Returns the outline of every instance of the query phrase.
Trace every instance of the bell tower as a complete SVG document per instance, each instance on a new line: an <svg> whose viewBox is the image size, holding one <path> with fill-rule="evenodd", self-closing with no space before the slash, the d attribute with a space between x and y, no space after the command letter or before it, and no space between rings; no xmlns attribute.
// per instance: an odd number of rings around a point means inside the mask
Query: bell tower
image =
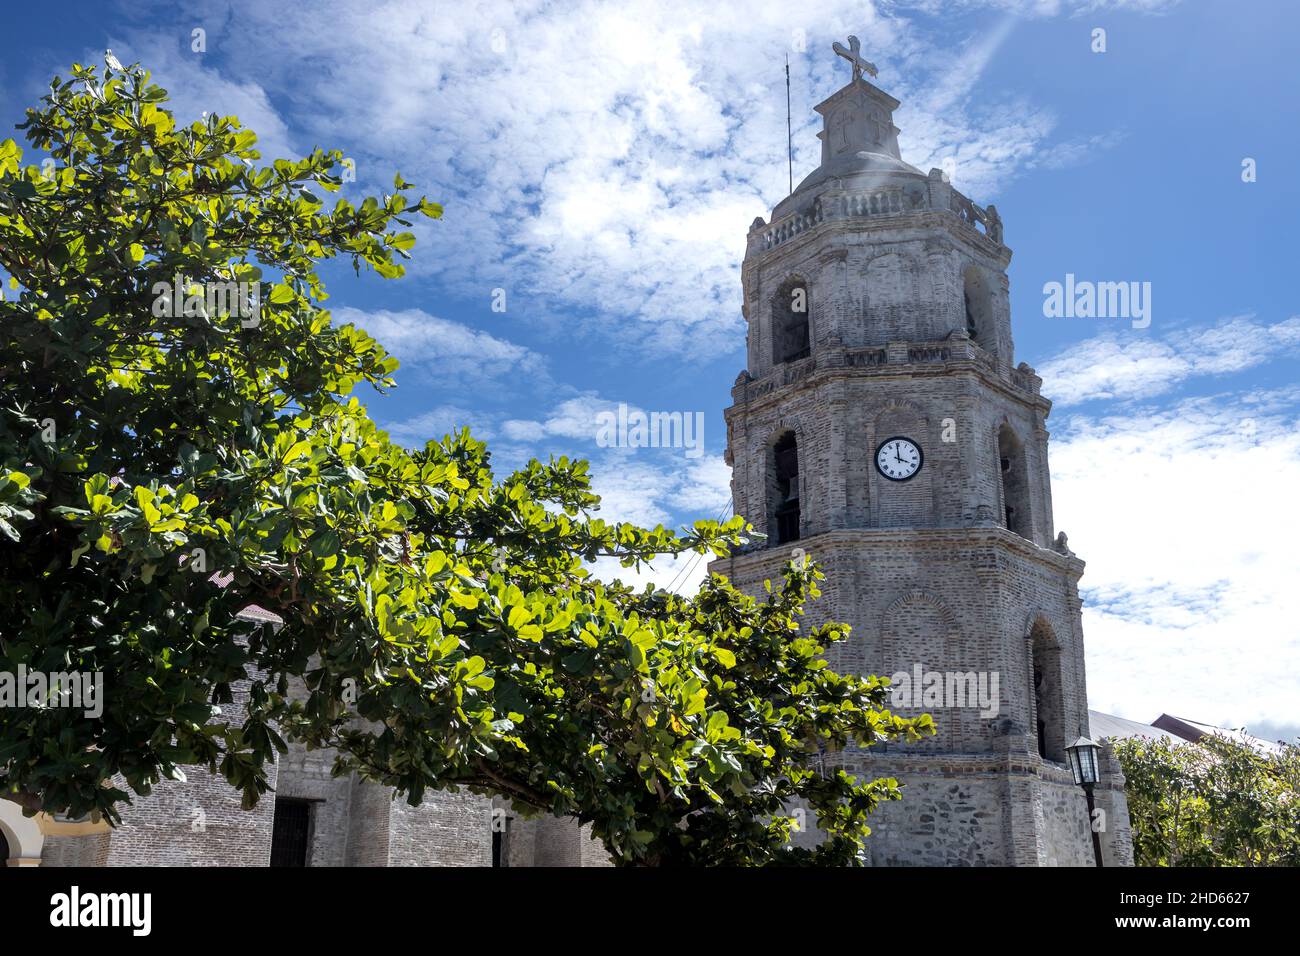
<svg viewBox="0 0 1300 956"><path fill-rule="evenodd" d="M831 649L831 666L864 674L897 675L895 711L932 714L939 732L921 743L849 749L826 758L860 777L894 776L905 785L903 801L883 805L875 816L867 854L872 865L1094 865L1086 798L1065 764L1065 747L1089 732L1078 582L1085 566L1054 530L1045 423L1051 407L1032 368L1014 364L1006 269L1012 257L995 207L982 208L954 189L941 169L924 173L902 160L893 115L900 103L862 76L876 70L852 48L835 47L854 66L851 81L815 108L823 118L821 164L749 231L742 272L748 355L726 414L734 507L768 537L710 566L755 594L794 556L814 559L827 574L822 597L808 606L810 619L850 622L850 640ZM1103 777L1095 792L1105 865L1132 864L1129 823L1118 764L1103 750Z"/></svg>

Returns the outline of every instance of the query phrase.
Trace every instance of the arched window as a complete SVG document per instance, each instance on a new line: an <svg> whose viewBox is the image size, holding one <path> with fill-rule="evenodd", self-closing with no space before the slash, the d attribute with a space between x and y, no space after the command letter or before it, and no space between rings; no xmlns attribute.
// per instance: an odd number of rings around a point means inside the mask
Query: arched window
<svg viewBox="0 0 1300 956"><path fill-rule="evenodd" d="M769 497L772 504L769 534L772 543L781 544L798 540L800 533L800 503L799 468L797 442L794 433L787 431L781 435L772 447L772 457L769 472Z"/></svg>
<svg viewBox="0 0 1300 956"><path fill-rule="evenodd" d="M313 805L311 801L277 796L274 802L274 809L271 842L270 867L304 867L308 865L312 838Z"/></svg>
<svg viewBox="0 0 1300 956"><path fill-rule="evenodd" d="M1009 426L1004 424L998 431L998 446L1004 525L1008 530L1027 538L1031 537L1031 528L1028 486L1028 472L1023 445Z"/></svg>
<svg viewBox="0 0 1300 956"><path fill-rule="evenodd" d="M800 279L792 279L781 285L772 301L773 335L773 362L777 364L794 361L810 355L810 332L809 319L811 307L809 292L806 282Z"/></svg>
<svg viewBox="0 0 1300 956"><path fill-rule="evenodd" d="M492 852L492 867L502 868L510 866L510 842L512 818L498 809L494 809L491 824Z"/></svg>
<svg viewBox="0 0 1300 956"><path fill-rule="evenodd" d="M1046 621L1039 619L1031 630L1031 679L1039 754L1044 759L1059 762L1064 762L1064 720L1060 650L1052 630Z"/></svg>
<svg viewBox="0 0 1300 956"><path fill-rule="evenodd" d="M972 265L965 269L963 284L963 296L966 332L980 347L991 353L994 349L994 337L991 295L984 277L978 267Z"/></svg>

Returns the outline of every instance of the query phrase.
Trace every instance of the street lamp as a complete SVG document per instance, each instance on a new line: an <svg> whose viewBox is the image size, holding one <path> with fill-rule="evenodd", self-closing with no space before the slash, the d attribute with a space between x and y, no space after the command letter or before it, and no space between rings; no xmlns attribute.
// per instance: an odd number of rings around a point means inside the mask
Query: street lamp
<svg viewBox="0 0 1300 956"><path fill-rule="evenodd" d="M1100 745L1085 736L1081 736L1066 749L1068 759L1075 783L1082 786L1085 792L1088 815L1088 825L1092 838L1096 867L1103 867L1100 838L1093 822L1095 809L1093 791L1094 785L1099 781L1098 756Z"/></svg>

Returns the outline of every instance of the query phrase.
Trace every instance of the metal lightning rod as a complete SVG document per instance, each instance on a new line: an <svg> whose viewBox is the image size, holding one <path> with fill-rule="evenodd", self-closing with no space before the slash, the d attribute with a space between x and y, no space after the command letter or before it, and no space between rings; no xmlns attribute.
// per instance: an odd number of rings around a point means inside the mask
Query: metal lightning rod
<svg viewBox="0 0 1300 956"><path fill-rule="evenodd" d="M788 160L789 194L793 194L792 149L791 106L789 61L787 52L785 68L787 92L787 146Z"/></svg>

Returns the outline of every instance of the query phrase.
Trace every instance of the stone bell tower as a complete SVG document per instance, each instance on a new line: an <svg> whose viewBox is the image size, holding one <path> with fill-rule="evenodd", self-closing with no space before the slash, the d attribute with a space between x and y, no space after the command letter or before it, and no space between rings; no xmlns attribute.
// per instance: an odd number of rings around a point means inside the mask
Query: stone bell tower
<svg viewBox="0 0 1300 956"><path fill-rule="evenodd" d="M816 107L824 122L820 165L764 220L751 224L742 272L748 355L726 412L734 507L768 538L710 566L754 594L793 557L810 556L827 574L822 597L808 606L810 619L851 623L849 642L830 649L832 666L865 674L906 674L915 693L897 713L932 713L939 732L921 743L851 749L826 758L861 777L894 776L905 785L904 798L879 809L867 847L872 865L1094 865L1085 796L1065 765L1065 747L1089 732L1078 582L1084 566L1054 529L1045 422L1051 407L1032 368L1014 364L1006 269L1011 259L995 207L981 208L953 188L941 169L924 173L901 159L893 113L900 103L861 76L874 71L851 40L852 81ZM1129 822L1118 763L1103 750L1097 821L1106 865L1132 864Z"/></svg>

